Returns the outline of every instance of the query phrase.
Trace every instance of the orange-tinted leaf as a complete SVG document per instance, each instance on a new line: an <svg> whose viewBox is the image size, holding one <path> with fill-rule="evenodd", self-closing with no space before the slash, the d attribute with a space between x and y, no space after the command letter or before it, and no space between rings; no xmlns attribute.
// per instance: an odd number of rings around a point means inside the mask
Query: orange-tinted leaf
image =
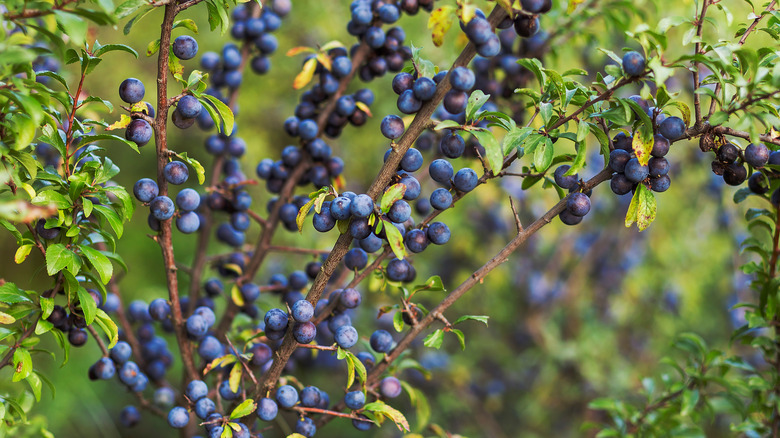
<svg viewBox="0 0 780 438"><path fill-rule="evenodd" d="M286 56L293 56L297 55L301 53L314 53L316 52L313 48L302 46L298 46L300 47L295 47L288 50L286 54Z"/></svg>
<svg viewBox="0 0 780 438"><path fill-rule="evenodd" d="M302 70L296 77L293 84L293 88L297 90L302 88L310 82L313 77L317 64L317 60L314 58L307 60L304 65Z"/></svg>

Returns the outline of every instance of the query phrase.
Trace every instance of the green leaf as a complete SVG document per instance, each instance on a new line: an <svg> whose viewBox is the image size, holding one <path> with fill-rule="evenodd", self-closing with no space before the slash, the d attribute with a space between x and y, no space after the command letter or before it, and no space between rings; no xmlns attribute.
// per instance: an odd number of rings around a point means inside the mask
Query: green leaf
<svg viewBox="0 0 780 438"><path fill-rule="evenodd" d="M411 47L412 55L412 61L414 66L418 73L418 77L425 77L432 78L436 73L436 69L434 65L431 61L424 59L420 56L421 48L419 47L415 47L412 43Z"/></svg>
<svg viewBox="0 0 780 438"><path fill-rule="evenodd" d="M57 22L64 32L70 39L73 45L78 46L82 46L86 39L86 34L88 27L88 22L77 15L63 10L55 9L54 13Z"/></svg>
<svg viewBox="0 0 780 438"><path fill-rule="evenodd" d="M113 273L113 266L107 256L97 250L86 245L80 245L79 247L83 256L87 259L97 272L104 284L108 283Z"/></svg>
<svg viewBox="0 0 780 438"><path fill-rule="evenodd" d="M482 107L489 99L491 95L486 95L480 90L474 90L471 94L468 100L466 110L466 121L474 121L476 117L477 113Z"/></svg>
<svg viewBox="0 0 780 438"><path fill-rule="evenodd" d="M533 162L537 172L543 172L547 170L552 163L554 156L554 147L552 142L548 137L543 137L543 140L539 142L539 146L534 151Z"/></svg>
<svg viewBox="0 0 780 438"><path fill-rule="evenodd" d="M257 409L257 405L252 398L245 400L237 406L231 413L229 419L235 419L244 417L252 413ZM242 368L240 367L234 367L237 368Z"/></svg>
<svg viewBox="0 0 780 438"><path fill-rule="evenodd" d="M652 223L656 215L656 202L653 193L643 184L639 184L630 203L626 217L625 223L626 227L630 227L635 221L639 230L643 231Z"/></svg>
<svg viewBox="0 0 780 438"><path fill-rule="evenodd" d="M397 311L393 316L393 325L395 330L400 333L403 330L404 326L403 316L403 312L399 311Z"/></svg>
<svg viewBox="0 0 780 438"><path fill-rule="evenodd" d="M543 68L539 60L534 58L521 58L516 62L522 66L531 71L535 76L541 87L545 85L546 80L546 76L544 72L543 73Z"/></svg>
<svg viewBox="0 0 780 438"><path fill-rule="evenodd" d="M384 193L382 197L380 202L380 206L382 213L387 213L393 204L397 201L402 199L405 193L407 188L405 184L400 183L396 183L387 189Z"/></svg>
<svg viewBox="0 0 780 438"><path fill-rule="evenodd" d="M435 128L433 129L436 131L440 131L444 129L446 129L461 128L462 124L461 126L458 122L451 120L443 120L438 123L437 123Z"/></svg>
<svg viewBox="0 0 780 438"><path fill-rule="evenodd" d="M93 212L97 214L101 217L105 219L109 224L117 236L117 237L121 238L123 233L123 225L122 221L116 212L112 209L108 207L101 205L94 205Z"/></svg>
<svg viewBox="0 0 780 438"><path fill-rule="evenodd" d="M97 311L97 307L95 301L86 289L80 286L77 291L78 296L82 311L83 311L86 322L89 326L94 321Z"/></svg>
<svg viewBox="0 0 780 438"><path fill-rule="evenodd" d="M127 0L119 5L114 12L118 19L122 19L131 14L141 7L148 4L146 0ZM151 7L150 10L154 10ZM129 32L125 32L126 35Z"/></svg>
<svg viewBox="0 0 780 438"><path fill-rule="evenodd" d="M403 244L403 237L398 229L390 221L383 219L385 234L392 250L395 256L399 259L403 259L406 255L406 251Z"/></svg>
<svg viewBox="0 0 780 438"><path fill-rule="evenodd" d="M113 51L123 51L133 55L137 60L138 54L132 47L122 44L106 44L94 51L93 56L99 57L106 53ZM140 5L144 4L142 1Z"/></svg>
<svg viewBox="0 0 780 438"><path fill-rule="evenodd" d="M422 284L415 285L412 290L414 294L419 291L426 290L434 292L442 291L446 291L441 280L440 276L436 275L430 277Z"/></svg>
<svg viewBox="0 0 780 438"><path fill-rule="evenodd" d="M232 112L229 107L216 97L210 95L204 94L203 97L204 97L213 104L222 119L224 126L219 125L219 120L214 120L218 125L221 133L226 135L230 135L233 131L234 127L234 116Z"/></svg>
<svg viewBox="0 0 780 438"><path fill-rule="evenodd" d="M438 349L441 347L444 333L442 329L437 329L426 337L423 342L424 346Z"/></svg>
<svg viewBox="0 0 780 438"><path fill-rule="evenodd" d="M13 283L8 282L0 286L0 302L8 304L12 304L22 302L32 302L26 295L24 291L19 288Z"/></svg>
<svg viewBox="0 0 780 438"><path fill-rule="evenodd" d="M64 269L67 269L71 274L76 275L78 272L81 265L81 261L79 257L69 249L62 244L56 244L48 246L46 253L47 273L52 276Z"/></svg>
<svg viewBox="0 0 780 438"><path fill-rule="evenodd" d="M198 34L198 28L196 23L191 19L182 19L184 20L179 20L174 22L172 29L175 29L181 27L185 28L191 31L196 34Z"/></svg>
<svg viewBox="0 0 780 438"><path fill-rule="evenodd" d="M408 422L402 413L381 401L378 401L369 403L364 406L364 410L366 411L385 416L394 422L399 429L399 430L408 432L410 430Z"/></svg>
<svg viewBox="0 0 780 438"><path fill-rule="evenodd" d="M54 299L50 298L42 297L40 298L41 312L41 318L45 319L49 317L53 311L54 305Z"/></svg>
<svg viewBox="0 0 780 438"><path fill-rule="evenodd" d="M481 315L465 315L460 317L452 324L455 325L465 321L470 320L478 321L484 323L487 327L488 323L489 316Z"/></svg>
<svg viewBox="0 0 780 438"><path fill-rule="evenodd" d="M471 134L476 137L479 142L485 149L487 161L493 174L496 175L503 169L504 161L504 155L503 150L492 132L488 130L476 129L478 130L471 131Z"/></svg>
<svg viewBox="0 0 780 438"><path fill-rule="evenodd" d="M33 205L40 206L53 206L59 209L66 209L72 207L72 201L64 195L54 190L44 190L39 192L31 202Z"/></svg>
<svg viewBox="0 0 780 438"><path fill-rule="evenodd" d="M18 347L13 354L13 360L14 372L12 380L13 382L17 382L27 378L31 373L33 366L31 357L29 351L23 347Z"/></svg>
<svg viewBox="0 0 780 438"><path fill-rule="evenodd" d="M450 332L456 335L463 351L466 347L465 342L465 336L461 330L457 329L451 329Z"/></svg>
<svg viewBox="0 0 780 438"><path fill-rule="evenodd" d="M108 348L113 348L118 341L118 328L115 322L101 309L97 309L95 321L98 325L104 332L107 336L109 340Z"/></svg>
<svg viewBox="0 0 780 438"><path fill-rule="evenodd" d="M29 385L37 402L40 402L41 396L42 382L39 376L35 372L31 372L25 379Z"/></svg>

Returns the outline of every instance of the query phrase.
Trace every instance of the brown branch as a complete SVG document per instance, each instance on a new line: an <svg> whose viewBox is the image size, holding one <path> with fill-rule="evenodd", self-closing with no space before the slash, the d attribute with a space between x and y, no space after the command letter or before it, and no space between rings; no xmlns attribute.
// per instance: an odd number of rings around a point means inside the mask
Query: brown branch
<svg viewBox="0 0 780 438"><path fill-rule="evenodd" d="M194 364L192 346L187 336L179 296L179 288L172 241L172 220L160 221L160 230L157 241L161 248L165 269L166 283L171 304L171 316L183 364L184 383L199 377ZM164 168L168 161L167 136L167 122L169 109L167 95L169 50L160 50L158 55L157 76L157 115L154 127L157 158L157 177L160 196L168 196L168 186L164 174ZM169 4L165 6L164 18L161 27L160 47L170 47L172 27L177 13L176 6Z"/></svg>
<svg viewBox="0 0 780 438"><path fill-rule="evenodd" d="M13 13L9 12L5 13L2 17L6 20L12 21L22 19L35 18L52 14L58 10L64 10L64 7L70 4L78 2L80 0L65 0L61 3L52 5L49 9L44 10L34 9L24 9L21 11Z"/></svg>
<svg viewBox="0 0 780 438"><path fill-rule="evenodd" d="M438 319L440 315L467 292L482 281L490 272L508 260L509 256L526 242L529 237L551 222L559 214L564 210L568 200L568 196L556 204L542 216L522 231L513 239L495 256L478 269L467 279L451 292L417 324L412 327L396 346L386 355L384 360L380 361L371 369L366 382L368 388L375 386L380 378L394 360L398 358L426 328ZM609 169L605 169L583 184L582 190L587 191L611 178L613 172ZM336 405L335 410L343 409L343 401ZM320 420L321 424L327 423L331 419L326 417Z"/></svg>
<svg viewBox="0 0 780 438"><path fill-rule="evenodd" d="M457 58L450 69L448 75L438 84L435 95L431 100L424 104L389 155L374 181L366 193L376 200L394 175L402 157L426 127L433 112L445 95L450 89L449 76L455 67L467 65L476 54L475 46L470 42ZM315 306L322 295L328 281L348 249L353 239L348 233L340 235L330 254L324 263L321 270L315 279L306 298ZM275 386L290 356L298 346L289 330L282 344L277 351L272 366L263 377L263 387L257 389L256 394L267 393ZM495 6L488 19L493 27L508 15L501 6ZM353 63L353 70L357 67L357 63Z"/></svg>

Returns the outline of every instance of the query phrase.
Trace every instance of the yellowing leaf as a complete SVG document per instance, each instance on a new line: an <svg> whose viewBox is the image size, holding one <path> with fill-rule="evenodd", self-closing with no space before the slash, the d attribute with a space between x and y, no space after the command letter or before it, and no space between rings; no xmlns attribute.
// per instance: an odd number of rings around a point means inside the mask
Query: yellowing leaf
<svg viewBox="0 0 780 438"><path fill-rule="evenodd" d="M301 53L315 53L315 50L309 47L302 46L298 46L290 49L287 51L286 56L295 56Z"/></svg>
<svg viewBox="0 0 780 438"><path fill-rule="evenodd" d="M632 147L637 159L641 165L647 165L651 156L650 154L652 150L654 143L654 139L651 135L648 142L640 132L636 132L633 137L632 143Z"/></svg>
<svg viewBox="0 0 780 438"><path fill-rule="evenodd" d="M106 130L110 130L123 129L127 127L133 119L127 115L123 114L120 116L120 120L110 125L106 128Z"/></svg>
<svg viewBox="0 0 780 438"><path fill-rule="evenodd" d="M296 77L293 83L293 88L297 90L302 88L308 84L311 80L313 76L316 69L317 63L316 58L312 58L307 61L304 65L302 70Z"/></svg>
<svg viewBox="0 0 780 438"><path fill-rule="evenodd" d="M448 6L443 6L436 9L432 12L429 18L427 27L432 31L432 40L435 46L441 46L443 43L444 36L450 29L456 17L454 6L446 5Z"/></svg>
<svg viewBox="0 0 780 438"><path fill-rule="evenodd" d="M638 229L641 231L645 230L654 220L656 216L656 201L653 193L643 184L639 184L635 192L626 215L625 226L629 227L636 222Z"/></svg>
<svg viewBox="0 0 780 438"><path fill-rule="evenodd" d="M577 7L579 5L585 1L583 0L569 0L569 2L567 10L567 14L571 14Z"/></svg>
<svg viewBox="0 0 780 438"><path fill-rule="evenodd" d="M365 113L370 117L374 117L373 116L371 112L370 109L365 103L361 102L356 102L356 107Z"/></svg>
<svg viewBox="0 0 780 438"><path fill-rule="evenodd" d="M323 53L318 53L316 57L319 62L328 70L332 70L332 65L331 58L325 54Z"/></svg>

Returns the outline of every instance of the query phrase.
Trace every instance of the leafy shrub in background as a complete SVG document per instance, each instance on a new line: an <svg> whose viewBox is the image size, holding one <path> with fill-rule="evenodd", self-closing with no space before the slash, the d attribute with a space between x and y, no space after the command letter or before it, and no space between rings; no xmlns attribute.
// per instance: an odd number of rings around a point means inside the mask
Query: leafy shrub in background
<svg viewBox="0 0 780 438"><path fill-rule="evenodd" d="M626 226L646 230L657 218L657 202L690 165L706 166L724 184L738 187L733 202L752 202L739 229L749 231L741 249L755 255L739 268L753 280L731 341L750 348L711 347L697 333L679 333L673 346L684 352L681 360L664 359L665 372L641 380L645 401L591 397L581 429L596 436L704 435L711 430L749 436L778 436L777 268L780 243L778 227L780 144L776 103L780 72L773 47L750 44L759 32L776 41L779 27L774 2L757 6L733 38L722 39L716 24L733 19L728 5L707 0L690 8L687 17L671 16L626 30L626 18L615 8L643 9L620 2L574 1L563 5L541 0L484 2L416 0L351 2L341 22L352 38L284 48L279 42L290 18L308 2L127 1L123 3L65 1L48 4L7 2L3 8L0 92L0 150L5 184L0 192L0 223L16 241L14 263L21 264L38 252L49 285L41 291L27 289L8 263L0 286L1 364L12 384L2 397L2 432L9 436L50 434L42 417L28 417L45 388L54 393L58 376L41 365L39 342L55 341L64 366L72 348L94 342L102 353L82 376L119 385L128 405L113 415L130 436L151 417L161 417L157 434L220 437L323 435L332 419L369 434L388 436L394 426L406 436L448 436L462 428L494 436L537 433L521 424L502 432L505 425L477 411L476 429L461 418L440 425L429 421L452 402L429 394L449 388L430 371L446 367L448 356L431 354L448 340L466 349L466 328L491 316L452 310L453 306L529 243L528 254L549 255L530 238L553 221L575 227L594 212L614 216L598 200L622 196ZM548 190L556 197L536 215L508 200L511 239L466 278L451 275L459 261L441 256L441 275L416 275L435 246L455 247L471 227L480 245L501 228L493 211L476 220L448 214L498 182L512 193L510 180L519 181L521 193ZM291 144L256 162L246 162L258 140L244 133L237 102L247 83L272 72L282 52L302 66L285 84L294 109L276 128ZM148 235L160 248L166 294L144 302L122 288L121 273L140 275L122 261L125 225L139 208L147 214ZM619 50L622 43L599 49L611 63L556 71L547 56L579 35L589 35L594 20L605 20L633 49ZM137 48L118 43L100 44L91 30L122 25L125 36L154 16L161 21L160 37L147 43L146 56L156 60L156 81L128 77L115 66L140 61ZM414 47L403 20L424 13L434 47L453 40L460 54L438 65L429 59L435 50ZM155 166L132 176L133 187L118 185L117 144L154 157ZM480 381L483 398L534 380L540 369L517 363L512 373ZM385 155L370 185L348 187L347 176L360 170L361 155ZM380 151L338 140L373 119L382 121L369 138L388 146ZM203 51L199 25L185 13L207 17L209 37L231 34L219 52ZM609 236L578 244L602 249L602 271L618 265L611 252L621 242ZM87 91L101 73L116 81L117 95L99 97ZM202 130L205 149L186 152L170 139ZM538 271L562 272L533 259L513 274L544 283ZM696 139L703 159L676 164L669 152L691 147ZM178 232L195 240L189 264L173 242ZM490 303L502 323L513 308L500 301ZM303 255L312 258L291 270L280 261ZM542 331L513 336L520 348ZM380 114L385 99L396 99L394 113ZM608 352L595 352L592 363L610 361ZM312 248L310 229L328 249ZM531 305L541 307L550 297L530 296ZM642 246L633 233L621 243ZM264 206L258 193L273 195Z"/></svg>

